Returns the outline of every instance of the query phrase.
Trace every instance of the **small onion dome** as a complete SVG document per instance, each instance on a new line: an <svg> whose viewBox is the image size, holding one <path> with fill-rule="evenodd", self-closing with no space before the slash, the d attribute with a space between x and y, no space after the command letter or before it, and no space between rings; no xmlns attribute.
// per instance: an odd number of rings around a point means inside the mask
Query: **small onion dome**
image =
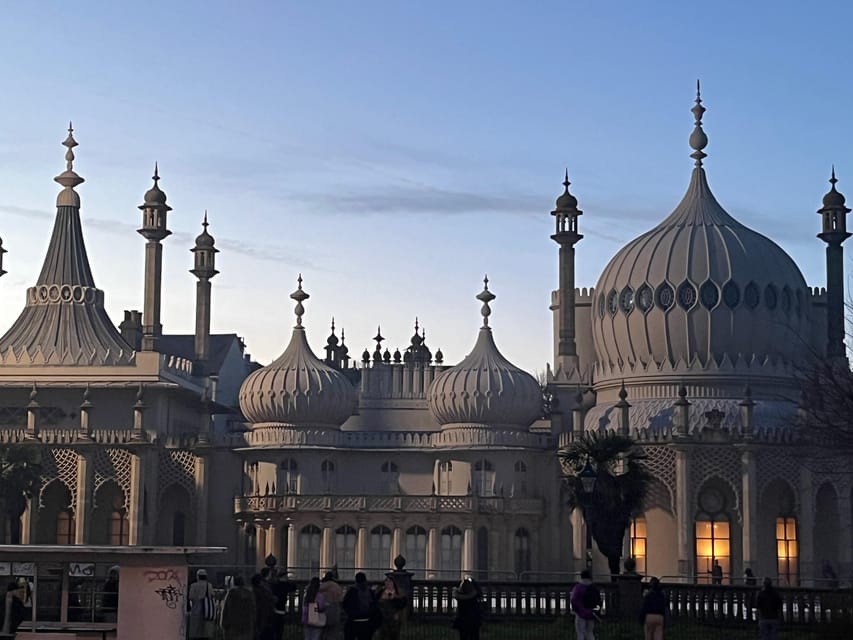
<svg viewBox="0 0 853 640"><path fill-rule="evenodd" d="M154 182L153 186L144 194L144 206L154 206L161 205L165 206L167 201L167 196L158 186L159 177L158 166L155 162L155 168L154 175L152 178Z"/></svg>
<svg viewBox="0 0 853 640"><path fill-rule="evenodd" d="M532 376L510 363L497 349L487 320L490 313L489 303L495 297L487 288L488 278L486 288L476 297L482 301L484 322L473 350L461 363L443 372L435 379L428 392L429 409L442 426L472 424L526 428L542 414L542 393L538 383Z"/></svg>
<svg viewBox="0 0 853 640"><path fill-rule="evenodd" d="M290 342L284 352L271 364L252 373L242 384L239 395L240 406L246 419L256 425L268 423L298 426L317 426L337 428L352 415L356 405L357 397L355 389L346 377L317 358L308 344L305 330L301 323L301 316L305 312L301 302L309 297L302 289L300 275L298 288L291 296L297 303L296 308L297 324L294 328Z"/></svg>
<svg viewBox="0 0 853 640"><path fill-rule="evenodd" d="M831 187L830 191L825 194L822 201L824 208L839 208L844 207L846 201L845 196L836 189L837 180L835 174L834 166L833 165L831 180L830 178Z"/></svg>
<svg viewBox="0 0 853 640"><path fill-rule="evenodd" d="M578 202L576 197L572 195L569 191L570 182L568 178L568 172L567 169L563 183L564 187L564 191L556 200L556 205L555 210L559 211L562 210L573 210L577 208Z"/></svg>
<svg viewBox="0 0 853 640"><path fill-rule="evenodd" d="M214 247L215 241L213 237L209 234L208 229L209 224L207 218L207 211L205 211L203 225L203 230L201 234L196 237L195 244L197 249L210 249Z"/></svg>

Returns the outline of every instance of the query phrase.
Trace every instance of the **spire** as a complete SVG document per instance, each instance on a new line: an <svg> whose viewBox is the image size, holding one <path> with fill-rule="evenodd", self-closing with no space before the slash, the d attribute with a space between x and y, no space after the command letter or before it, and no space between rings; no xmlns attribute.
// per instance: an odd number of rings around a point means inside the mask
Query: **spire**
<svg viewBox="0 0 853 640"><path fill-rule="evenodd" d="M569 187L571 183L568 176L568 169L566 168L563 184L564 188L564 192L557 198L556 202L555 215L559 212L576 212L576 216L582 213L577 210L578 200L569 192Z"/></svg>
<svg viewBox="0 0 853 640"><path fill-rule="evenodd" d="M304 307L302 303L310 297L310 295L302 289L302 283L303 281L300 273L297 280L298 284L297 290L290 295L290 298L296 301L295 312L297 320L296 327L302 327L302 317L305 311Z"/></svg>
<svg viewBox="0 0 853 640"><path fill-rule="evenodd" d="M35 285L27 290L26 306L14 324L0 340L0 353L6 354L11 348L18 356L18 361L22 366L31 365L35 358L53 364L113 365L128 364L132 361L132 349L121 336L104 309L104 293L96 288L85 247L79 210L80 200L73 188L84 181L73 169L75 140L70 122L68 135L62 144L66 147L66 170L53 179L63 187L58 197L55 222L40 274Z"/></svg>
<svg viewBox="0 0 853 640"><path fill-rule="evenodd" d="M78 145L73 136L73 130L72 123L69 121L68 134L66 138L62 143L67 149L65 154L66 166L66 170L54 178L55 181L64 187L57 198L57 206L70 206L79 208L80 204L79 196L73 189L85 180L73 170L73 162L75 158L73 148Z"/></svg>
<svg viewBox="0 0 853 640"><path fill-rule="evenodd" d="M831 168L831 177L829 180L831 187L830 191L825 194L822 201L824 208L845 208L846 199L844 195L837 191L836 186L837 181L834 165L834 163Z"/></svg>
<svg viewBox="0 0 853 640"><path fill-rule="evenodd" d="M491 314L489 303L497 297L493 293L488 290L488 283L489 281L487 275L484 278L484 290L475 297L483 303L482 306L481 313L483 317L483 327L488 329L488 318Z"/></svg>
<svg viewBox="0 0 853 640"><path fill-rule="evenodd" d="M703 165L702 160L708 155L703 152L708 143L708 138L702 128L702 117L706 110L702 105L700 86L699 80L697 78L697 92L694 106L691 110L695 118L694 129L690 136L689 141L690 147L695 151L689 156L695 159L695 167L700 169Z"/></svg>

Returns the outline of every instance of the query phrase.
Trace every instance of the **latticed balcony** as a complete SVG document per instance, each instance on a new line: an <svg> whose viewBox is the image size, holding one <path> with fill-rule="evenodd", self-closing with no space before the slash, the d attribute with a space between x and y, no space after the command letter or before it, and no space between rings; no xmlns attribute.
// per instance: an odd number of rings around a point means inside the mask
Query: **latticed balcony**
<svg viewBox="0 0 853 640"><path fill-rule="evenodd" d="M234 511L237 516L252 518L274 513L345 512L388 513L445 513L486 514L501 513L539 515L544 514L544 499L538 498L460 496L366 495L261 495L236 497L234 501Z"/></svg>

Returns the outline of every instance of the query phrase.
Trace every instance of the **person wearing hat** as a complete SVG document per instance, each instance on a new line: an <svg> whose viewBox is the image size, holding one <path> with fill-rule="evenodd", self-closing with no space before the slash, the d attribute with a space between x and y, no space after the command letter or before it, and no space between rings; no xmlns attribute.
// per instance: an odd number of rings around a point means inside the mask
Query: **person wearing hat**
<svg viewBox="0 0 853 640"><path fill-rule="evenodd" d="M213 607L214 599L213 586L209 583L206 569L199 569L196 573L196 581L190 585L187 598L188 599L189 615L188 627L190 640L199 640L213 638L215 633L215 620L207 619L211 616L206 614L206 609Z"/></svg>

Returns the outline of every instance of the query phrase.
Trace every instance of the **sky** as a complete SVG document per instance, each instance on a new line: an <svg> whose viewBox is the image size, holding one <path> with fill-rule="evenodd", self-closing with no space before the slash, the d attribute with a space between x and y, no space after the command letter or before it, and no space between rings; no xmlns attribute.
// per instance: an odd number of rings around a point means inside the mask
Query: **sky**
<svg viewBox="0 0 853 640"><path fill-rule="evenodd" d="M853 77L850 42L853 2L500 2L376 2L219 2L8 3L3 10L4 36L0 41L0 229L8 274L0 280L0 332L9 327L25 304L25 289L35 283L51 231L68 121L73 119L84 231L93 272L114 323L125 309L142 309L144 240L135 233L155 160L170 204L170 237L164 241L163 325L166 333L193 332L195 287L190 250L206 209L219 252L213 288L213 331L240 333L254 359L266 364L284 350L294 323L292 293L300 272L309 295L304 323L315 352L321 355L332 315L355 356L371 345L378 325L390 350L408 346L416 316L432 349L442 348L447 363L459 362L472 349L481 320L476 296L487 272L495 299L490 320L499 349L513 362L534 374L552 360L550 292L557 284L557 254L551 213L567 166L582 214L577 252L577 286L590 288L617 249L664 218L682 198L692 166L688 144L696 79L701 77L709 182L718 200L735 218L772 238L794 257L810 286L825 285L824 246L819 240L819 206L834 162L841 191L853 194Z"/></svg>

